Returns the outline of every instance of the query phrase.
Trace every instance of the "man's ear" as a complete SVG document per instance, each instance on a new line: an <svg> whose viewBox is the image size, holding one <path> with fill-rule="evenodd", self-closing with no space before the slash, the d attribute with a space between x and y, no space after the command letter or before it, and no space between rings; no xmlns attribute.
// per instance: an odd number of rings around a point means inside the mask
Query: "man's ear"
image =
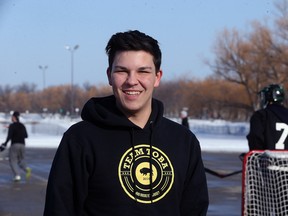
<svg viewBox="0 0 288 216"><path fill-rule="evenodd" d="M156 73L156 81L155 79L154 87L158 87L160 83L160 81L162 77L163 73L161 69Z"/></svg>
<svg viewBox="0 0 288 216"><path fill-rule="evenodd" d="M109 85L112 85L111 76L111 71L109 67L108 67L106 71L106 74L108 79Z"/></svg>

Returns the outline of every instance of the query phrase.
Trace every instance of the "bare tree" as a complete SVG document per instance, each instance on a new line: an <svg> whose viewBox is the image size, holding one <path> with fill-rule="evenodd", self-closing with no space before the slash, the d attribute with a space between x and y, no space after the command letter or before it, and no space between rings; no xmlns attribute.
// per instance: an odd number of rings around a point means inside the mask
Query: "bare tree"
<svg viewBox="0 0 288 216"><path fill-rule="evenodd" d="M282 6L278 5L278 9L282 10L282 17L277 20L278 25L284 26L283 27L280 34L276 34L273 30L265 25L255 21L251 23L252 31L245 34L240 34L236 29L230 30L225 29L218 37L214 48L214 52L216 57L214 63L208 63L218 78L244 87L249 101L249 105L248 109L252 111L257 109L258 107L257 93L265 86L272 83L277 83L287 85L288 79L287 73L288 69L287 59L288 55L287 37L287 0ZM280 35L283 38L279 38Z"/></svg>

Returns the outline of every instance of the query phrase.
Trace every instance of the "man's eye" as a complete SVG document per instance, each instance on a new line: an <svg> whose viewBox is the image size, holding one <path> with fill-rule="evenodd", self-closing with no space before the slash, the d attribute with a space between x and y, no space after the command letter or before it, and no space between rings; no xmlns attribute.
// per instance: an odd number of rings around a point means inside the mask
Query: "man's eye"
<svg viewBox="0 0 288 216"><path fill-rule="evenodd" d="M151 73L151 72L146 70L143 70L139 71L139 73Z"/></svg>

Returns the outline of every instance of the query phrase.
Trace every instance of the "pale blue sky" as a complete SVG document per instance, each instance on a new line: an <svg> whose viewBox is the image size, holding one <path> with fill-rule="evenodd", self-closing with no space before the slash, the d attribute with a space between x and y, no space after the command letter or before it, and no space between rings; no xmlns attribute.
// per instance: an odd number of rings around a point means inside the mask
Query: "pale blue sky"
<svg viewBox="0 0 288 216"><path fill-rule="evenodd" d="M150 35L159 41L163 56L162 67L165 80L182 77L189 77L204 78L213 72L203 63L204 58L213 61L214 55L211 51L218 33L225 28L231 29L235 28L241 31L247 31L249 24L254 20L264 21L265 18L275 19L275 8L272 0L120 0L4 0L0 0L0 85L18 85L24 82L37 84L38 89L43 89L43 74L38 65L47 66L45 80L46 86L70 84L71 78L71 69L70 52L65 49L65 45L74 46L79 44L79 49L74 52L74 83L81 86L86 82L93 84L107 84L106 78L107 58L105 52L105 46L111 35L117 32L137 29Z"/></svg>

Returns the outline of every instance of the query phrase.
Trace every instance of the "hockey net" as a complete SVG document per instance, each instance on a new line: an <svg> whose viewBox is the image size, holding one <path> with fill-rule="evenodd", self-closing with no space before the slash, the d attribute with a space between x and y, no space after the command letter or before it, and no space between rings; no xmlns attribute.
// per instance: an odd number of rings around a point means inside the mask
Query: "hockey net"
<svg viewBox="0 0 288 216"><path fill-rule="evenodd" d="M242 216L279 216L288 215L288 151L273 150L267 151L250 151L245 157L243 161L242 190Z"/></svg>

